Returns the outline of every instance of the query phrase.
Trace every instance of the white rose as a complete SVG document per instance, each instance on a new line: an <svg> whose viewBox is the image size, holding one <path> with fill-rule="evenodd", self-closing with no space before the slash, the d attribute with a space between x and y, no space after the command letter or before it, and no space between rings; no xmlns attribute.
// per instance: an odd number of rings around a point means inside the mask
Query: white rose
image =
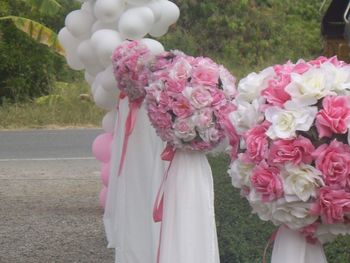
<svg viewBox="0 0 350 263"><path fill-rule="evenodd" d="M329 75L333 76L331 86L331 90L335 91L338 94L342 94L346 95L347 91L348 93L350 89L350 66L338 67L337 67L331 63L327 62L323 64L322 63L321 68L323 68Z"/></svg>
<svg viewBox="0 0 350 263"><path fill-rule="evenodd" d="M266 118L271 124L266 134L272 139L278 139L276 138L286 139L291 138L296 136L296 131L308 131L313 123L317 113L318 112L317 107L299 107L293 101L289 101L284 104L285 109L275 106L270 107L266 109L265 114Z"/></svg>
<svg viewBox="0 0 350 263"><path fill-rule="evenodd" d="M328 95L336 95L336 93L331 90L332 86L333 76L325 70L321 68L313 68L301 75L296 73L291 73L291 83L286 86L285 91L291 96L293 101L294 101L300 105L306 106L316 104L318 100Z"/></svg>
<svg viewBox="0 0 350 263"><path fill-rule="evenodd" d="M211 142L216 142L218 141L220 137L219 138L219 133L217 129L215 127L211 127L211 128L203 130L199 130L198 133L200 137L201 137L203 141L210 143Z"/></svg>
<svg viewBox="0 0 350 263"><path fill-rule="evenodd" d="M223 89L224 93L227 98L233 98L236 93L237 93L236 88L236 80L235 78L225 67L221 66L219 68L219 72L221 83L222 81Z"/></svg>
<svg viewBox="0 0 350 263"><path fill-rule="evenodd" d="M239 134L242 134L263 120L263 116L261 112L259 110L261 104L261 100L255 99L250 103L246 101L242 101L237 103L237 110L232 112L229 114L229 118L236 130Z"/></svg>
<svg viewBox="0 0 350 263"><path fill-rule="evenodd" d="M295 195L301 200L305 202L309 200L310 197L316 197L316 188L324 185L322 178L322 173L310 165L303 164L299 166L294 166L291 164L286 164L285 169L281 173L284 179L284 184L285 200L290 201Z"/></svg>
<svg viewBox="0 0 350 263"><path fill-rule="evenodd" d="M266 69L258 73L258 74L254 72L249 74L249 75L240 81L238 85L238 93L237 100L240 101L244 101L251 102L255 99L259 98L260 94L263 89L267 88L268 84L268 79L275 75L275 70L271 67L270 67Z"/></svg>
<svg viewBox="0 0 350 263"><path fill-rule="evenodd" d="M261 201L261 197L252 189L247 197L251 207L252 207L252 213L256 213L262 221L269 221L273 218L272 217L273 202L267 202L265 203Z"/></svg>
<svg viewBox="0 0 350 263"><path fill-rule="evenodd" d="M239 157L230 164L230 168L228 172L231 177L233 186L237 188L241 188L242 186L246 186L250 187L251 186L250 177L251 176L254 165L245 163L240 160L242 154L240 154Z"/></svg>
<svg viewBox="0 0 350 263"><path fill-rule="evenodd" d="M310 204L302 202L288 202L282 198L275 202L272 211L272 221L276 224L286 224L290 229L296 230L306 226L315 222L318 218L318 216L314 216L310 215Z"/></svg>

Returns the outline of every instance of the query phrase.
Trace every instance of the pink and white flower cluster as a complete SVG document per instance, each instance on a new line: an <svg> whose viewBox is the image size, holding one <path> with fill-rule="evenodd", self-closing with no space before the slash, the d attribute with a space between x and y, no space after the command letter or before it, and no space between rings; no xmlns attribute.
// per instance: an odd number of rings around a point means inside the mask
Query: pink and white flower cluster
<svg viewBox="0 0 350 263"><path fill-rule="evenodd" d="M149 71L149 66L151 62L154 57L151 53L147 46L143 44L139 41L126 41L117 47L112 57L112 62L114 70L114 74L116 79L118 88L127 95L130 101L134 101L145 97L146 93L144 88L147 86L150 72Z"/></svg>
<svg viewBox="0 0 350 263"><path fill-rule="evenodd" d="M230 135L229 138L231 141L237 138L235 131L227 117L229 113L235 110L232 100L236 94L235 79L224 67L214 63L211 59L202 57L191 57L179 51L173 51L171 52L165 52L157 57L155 62L151 68L152 74L152 78L148 87L146 87L147 94L146 99L149 118L157 133L161 138L175 148L178 148L197 151L207 151L211 150L219 144L225 137L228 131Z"/></svg>
<svg viewBox="0 0 350 263"><path fill-rule="evenodd" d="M268 220L277 225L283 224L306 235L308 240L325 242L339 234L350 234L350 148L349 144L350 112L350 66L334 57L329 59L322 57L308 62L301 60L294 64L290 62L268 68L258 73L252 73L240 81L235 102L237 109L228 116L241 137L240 152L237 159L232 160L229 171L234 186L241 189L243 195L247 198L255 213L263 220Z"/></svg>

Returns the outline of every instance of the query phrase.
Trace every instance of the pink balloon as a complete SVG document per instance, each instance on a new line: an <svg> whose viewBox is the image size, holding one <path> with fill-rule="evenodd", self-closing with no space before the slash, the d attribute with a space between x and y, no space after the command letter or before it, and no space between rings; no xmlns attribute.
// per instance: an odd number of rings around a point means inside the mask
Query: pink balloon
<svg viewBox="0 0 350 263"><path fill-rule="evenodd" d="M99 199L101 207L102 207L104 210L106 205L107 193L108 189L107 187L103 187L103 188L100 193L99 195Z"/></svg>
<svg viewBox="0 0 350 263"><path fill-rule="evenodd" d="M110 170L110 162L106 163L104 163L102 164L101 173L101 178L102 182L105 187L108 187L109 182Z"/></svg>
<svg viewBox="0 0 350 263"><path fill-rule="evenodd" d="M92 145L92 150L93 154L97 160L102 161L100 162L106 163L110 161L111 155L111 147L113 136L113 134L111 133L104 133L97 136Z"/></svg>

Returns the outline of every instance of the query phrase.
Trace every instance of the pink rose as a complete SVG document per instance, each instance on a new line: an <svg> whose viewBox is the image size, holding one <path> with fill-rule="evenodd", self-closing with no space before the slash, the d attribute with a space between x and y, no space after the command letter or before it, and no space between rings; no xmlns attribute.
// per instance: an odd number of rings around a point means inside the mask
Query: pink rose
<svg viewBox="0 0 350 263"><path fill-rule="evenodd" d="M195 87L197 88L193 88L193 89L190 96L191 96L191 103L195 108L200 109L208 106L212 103L213 99L210 92L206 89L202 87Z"/></svg>
<svg viewBox="0 0 350 263"><path fill-rule="evenodd" d="M325 184L334 188L340 189L345 187L347 179L350 174L350 149L349 145L344 144L334 139L329 145L325 144L321 145L314 151L312 155L315 160L316 168L322 172Z"/></svg>
<svg viewBox="0 0 350 263"><path fill-rule="evenodd" d="M283 164L289 162L293 163L294 165L298 165L302 163L309 164L313 161L312 154L315 149L313 145L310 140L302 136L300 136L295 139L289 140L276 140L272 142L268 158L270 164Z"/></svg>
<svg viewBox="0 0 350 263"><path fill-rule="evenodd" d="M340 223L344 223L344 214L350 212L350 194L343 190L335 190L328 187L322 187L318 192L318 198L315 204L312 205L311 212L312 214L321 216L322 220L327 224Z"/></svg>
<svg viewBox="0 0 350 263"><path fill-rule="evenodd" d="M263 124L255 126L255 127L247 131L243 136L245 140L247 149L243 156L243 160L246 162L259 163L268 156L268 139L266 133L267 130L269 125L266 121Z"/></svg>
<svg viewBox="0 0 350 263"><path fill-rule="evenodd" d="M302 74L309 70L310 69L310 65L304 62L299 62L299 63L295 65L292 71L293 73Z"/></svg>
<svg viewBox="0 0 350 263"><path fill-rule="evenodd" d="M291 99L291 96L285 91L285 87L290 83L290 75L281 75L276 79L270 80L269 83L268 87L262 91L262 94L270 104L282 107L285 102Z"/></svg>
<svg viewBox="0 0 350 263"><path fill-rule="evenodd" d="M328 61L333 64L333 65L337 67L341 67L347 64L343 61L338 60L337 56L334 56L330 58L329 57Z"/></svg>
<svg viewBox="0 0 350 263"><path fill-rule="evenodd" d="M189 119L182 119L178 118L174 123L173 127L175 136L182 140L186 142L193 140L197 135L195 128L191 120Z"/></svg>
<svg viewBox="0 0 350 263"><path fill-rule="evenodd" d="M179 57L179 59L178 59L170 70L169 74L170 78L176 81L184 81L188 79L191 75L192 67L190 63L183 57Z"/></svg>
<svg viewBox="0 0 350 263"><path fill-rule="evenodd" d="M196 65L193 69L191 82L195 85L211 86L215 86L218 84L219 74L218 66L212 61L209 59L203 58L199 58L197 59L196 60L197 64Z"/></svg>
<svg viewBox="0 0 350 263"><path fill-rule="evenodd" d="M328 58L323 56L321 56L316 59L309 61L308 63L313 66L320 66L324 63L328 61Z"/></svg>
<svg viewBox="0 0 350 263"><path fill-rule="evenodd" d="M162 110L161 107L156 107L158 106L152 103L148 105L148 114L150 119L153 124L162 129L170 129L172 125L172 119L170 114Z"/></svg>
<svg viewBox="0 0 350 263"><path fill-rule="evenodd" d="M179 94L178 97L177 95L171 106L174 113L174 114L180 118L186 118L192 115L194 111L194 109L192 105L190 103L188 99L183 96Z"/></svg>
<svg viewBox="0 0 350 263"><path fill-rule="evenodd" d="M167 89L167 92L180 93L184 90L186 86L186 82L182 80L177 80L177 81L168 78L164 80L166 89Z"/></svg>
<svg viewBox="0 0 350 263"><path fill-rule="evenodd" d="M212 106L216 108L222 107L223 105L227 104L227 100L223 91L216 88L210 88L208 89L211 95L212 99L211 106Z"/></svg>
<svg viewBox="0 0 350 263"><path fill-rule="evenodd" d="M275 200L283 196L283 185L281 180L279 176L279 172L278 168L273 166L269 166L264 160L260 164L255 167L252 173L251 180L252 185L255 189L257 193L261 194L263 202L267 202Z"/></svg>
<svg viewBox="0 0 350 263"><path fill-rule="evenodd" d="M202 141L195 141L191 143L191 146L190 144L192 150L199 151L207 151L212 149L215 145L212 143L210 143Z"/></svg>
<svg viewBox="0 0 350 263"><path fill-rule="evenodd" d="M323 109L319 111L316 117L316 122L315 124L320 138L325 137L331 137L333 133L340 134L344 134L347 132L350 121L350 98L347 96L328 96L324 98L322 103Z"/></svg>

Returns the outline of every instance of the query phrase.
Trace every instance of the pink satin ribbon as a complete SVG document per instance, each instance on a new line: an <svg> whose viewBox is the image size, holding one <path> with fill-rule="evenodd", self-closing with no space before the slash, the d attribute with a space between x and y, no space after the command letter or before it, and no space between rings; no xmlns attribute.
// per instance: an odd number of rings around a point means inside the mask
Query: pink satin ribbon
<svg viewBox="0 0 350 263"><path fill-rule="evenodd" d="M162 154L161 155L161 159L170 162L168 167L164 174L162 182L159 189L153 209L153 218L154 222L162 222L163 218L164 198L164 189L165 183L167 179L169 171L172 165L172 163L176 150L169 144L168 143ZM161 235L162 237L162 226L161 224L159 243L157 255L157 263L161 262L160 261Z"/></svg>
<svg viewBox="0 0 350 263"><path fill-rule="evenodd" d="M268 248L272 245L276 238L278 231L281 228L279 228L275 230L274 231L271 235L265 247L263 255L262 263L266 263L266 257Z"/></svg>
<svg viewBox="0 0 350 263"><path fill-rule="evenodd" d="M129 112L126 120L125 127L125 131L124 136L123 145L120 163L119 162L118 176L120 176L124 165L126 154L129 138L135 126L138 111L141 106L143 99L139 99L131 102L129 102Z"/></svg>

